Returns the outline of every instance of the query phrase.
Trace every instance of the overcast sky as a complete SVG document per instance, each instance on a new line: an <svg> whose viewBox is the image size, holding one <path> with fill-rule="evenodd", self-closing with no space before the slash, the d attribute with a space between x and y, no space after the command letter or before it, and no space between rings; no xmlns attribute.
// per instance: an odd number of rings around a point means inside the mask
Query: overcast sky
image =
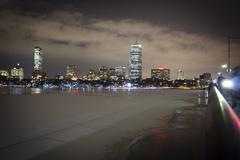
<svg viewBox="0 0 240 160"><path fill-rule="evenodd" d="M229 1L224 2L214 1L209 2L199 1L186 1L182 0L154 1L148 0L144 1L116 0L109 1L105 0L83 0L79 1L75 0L1 0L0 3L0 69L8 69L18 62L25 68L26 76L30 76L33 68L33 50L34 46L40 46L43 50L44 56L43 69L51 77L60 74L65 75L67 64L76 64L81 75L90 69L94 69L101 65L110 66L123 65L128 67L128 61L130 54L130 45L134 43L137 37L139 42L143 47L143 78L150 77L150 69L160 67L170 68L171 72L171 78L176 78L178 68L184 71L187 78L197 77L204 72L209 72L214 75L218 72L220 64L226 63L227 59L227 36L236 36L240 37L239 4ZM231 52L232 59L231 60L233 66L240 64L240 40L232 41Z"/></svg>

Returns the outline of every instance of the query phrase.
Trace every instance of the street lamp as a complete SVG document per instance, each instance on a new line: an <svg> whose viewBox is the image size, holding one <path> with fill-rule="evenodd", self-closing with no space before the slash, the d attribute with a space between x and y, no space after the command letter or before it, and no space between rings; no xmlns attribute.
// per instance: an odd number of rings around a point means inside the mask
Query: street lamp
<svg viewBox="0 0 240 160"><path fill-rule="evenodd" d="M228 61L227 66L227 72L230 73L230 46L231 40L235 40L240 39L240 37L228 37L228 56L227 63Z"/></svg>
<svg viewBox="0 0 240 160"><path fill-rule="evenodd" d="M228 65L226 64L224 64L220 66L224 69L228 68Z"/></svg>

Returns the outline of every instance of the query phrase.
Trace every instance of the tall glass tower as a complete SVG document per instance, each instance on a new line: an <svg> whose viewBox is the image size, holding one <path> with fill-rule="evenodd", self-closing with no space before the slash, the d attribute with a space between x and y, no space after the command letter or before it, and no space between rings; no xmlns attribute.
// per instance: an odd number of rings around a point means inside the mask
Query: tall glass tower
<svg viewBox="0 0 240 160"><path fill-rule="evenodd" d="M34 50L34 70L42 71L42 61L43 63L42 51L40 50L43 50L39 47L35 47Z"/></svg>
<svg viewBox="0 0 240 160"><path fill-rule="evenodd" d="M129 62L129 79L131 80L142 79L142 46L136 42L135 44L131 45L131 52Z"/></svg>

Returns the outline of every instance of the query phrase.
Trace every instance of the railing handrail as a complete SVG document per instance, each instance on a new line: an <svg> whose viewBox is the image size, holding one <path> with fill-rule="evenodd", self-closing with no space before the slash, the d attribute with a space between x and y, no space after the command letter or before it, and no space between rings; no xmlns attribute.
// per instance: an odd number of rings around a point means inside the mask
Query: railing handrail
<svg viewBox="0 0 240 160"><path fill-rule="evenodd" d="M208 149L208 154L211 158L208 159L240 159L240 120L239 118L231 106L226 100L217 88L216 86L212 86L210 89L208 109L207 112L207 136L208 142L206 143L210 144L209 148Z"/></svg>

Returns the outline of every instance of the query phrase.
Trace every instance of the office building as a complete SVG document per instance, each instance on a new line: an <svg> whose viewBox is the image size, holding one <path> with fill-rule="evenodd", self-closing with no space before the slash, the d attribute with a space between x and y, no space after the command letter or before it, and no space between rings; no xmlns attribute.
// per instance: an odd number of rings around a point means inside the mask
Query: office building
<svg viewBox="0 0 240 160"><path fill-rule="evenodd" d="M170 69L165 68L161 68L161 67L157 69L151 69L151 78L153 79L166 80L170 80Z"/></svg>
<svg viewBox="0 0 240 160"><path fill-rule="evenodd" d="M0 70L0 76L3 77L9 78L9 72L6 70Z"/></svg>
<svg viewBox="0 0 240 160"><path fill-rule="evenodd" d="M177 73L177 79L180 80L184 80L185 78L184 72L180 69L179 69Z"/></svg>
<svg viewBox="0 0 240 160"><path fill-rule="evenodd" d="M109 70L106 66L102 66L98 68L98 75L96 75L100 77L98 78L101 80L107 80L109 76Z"/></svg>
<svg viewBox="0 0 240 160"><path fill-rule="evenodd" d="M110 69L109 67L108 74L108 79L113 80L115 80L116 82L117 78L116 72L115 68L111 67Z"/></svg>
<svg viewBox="0 0 240 160"><path fill-rule="evenodd" d="M122 66L116 66L115 69L115 73L117 77L117 80L122 80L126 78L126 67Z"/></svg>
<svg viewBox="0 0 240 160"><path fill-rule="evenodd" d="M66 68L66 79L70 79L74 80L78 79L77 68L77 66L75 65L68 65Z"/></svg>
<svg viewBox="0 0 240 160"><path fill-rule="evenodd" d="M35 47L34 50L34 70L37 70L42 71L43 67L42 66L43 60L42 49L39 47Z"/></svg>
<svg viewBox="0 0 240 160"><path fill-rule="evenodd" d="M129 79L131 80L142 79L142 46L136 42L135 44L131 45L131 52L129 62Z"/></svg>
<svg viewBox="0 0 240 160"><path fill-rule="evenodd" d="M24 70L20 65L18 62L17 65L11 69L10 73L10 77L13 79L17 79L21 81L24 77Z"/></svg>
<svg viewBox="0 0 240 160"><path fill-rule="evenodd" d="M91 69L87 72L86 79L86 80L91 81L96 80L100 80L99 76L99 72L95 70Z"/></svg>
<svg viewBox="0 0 240 160"><path fill-rule="evenodd" d="M34 50L34 69L32 73L32 81L30 82L35 83L41 82L47 80L47 74L41 70L43 70L43 58L42 49L39 47L35 47Z"/></svg>

